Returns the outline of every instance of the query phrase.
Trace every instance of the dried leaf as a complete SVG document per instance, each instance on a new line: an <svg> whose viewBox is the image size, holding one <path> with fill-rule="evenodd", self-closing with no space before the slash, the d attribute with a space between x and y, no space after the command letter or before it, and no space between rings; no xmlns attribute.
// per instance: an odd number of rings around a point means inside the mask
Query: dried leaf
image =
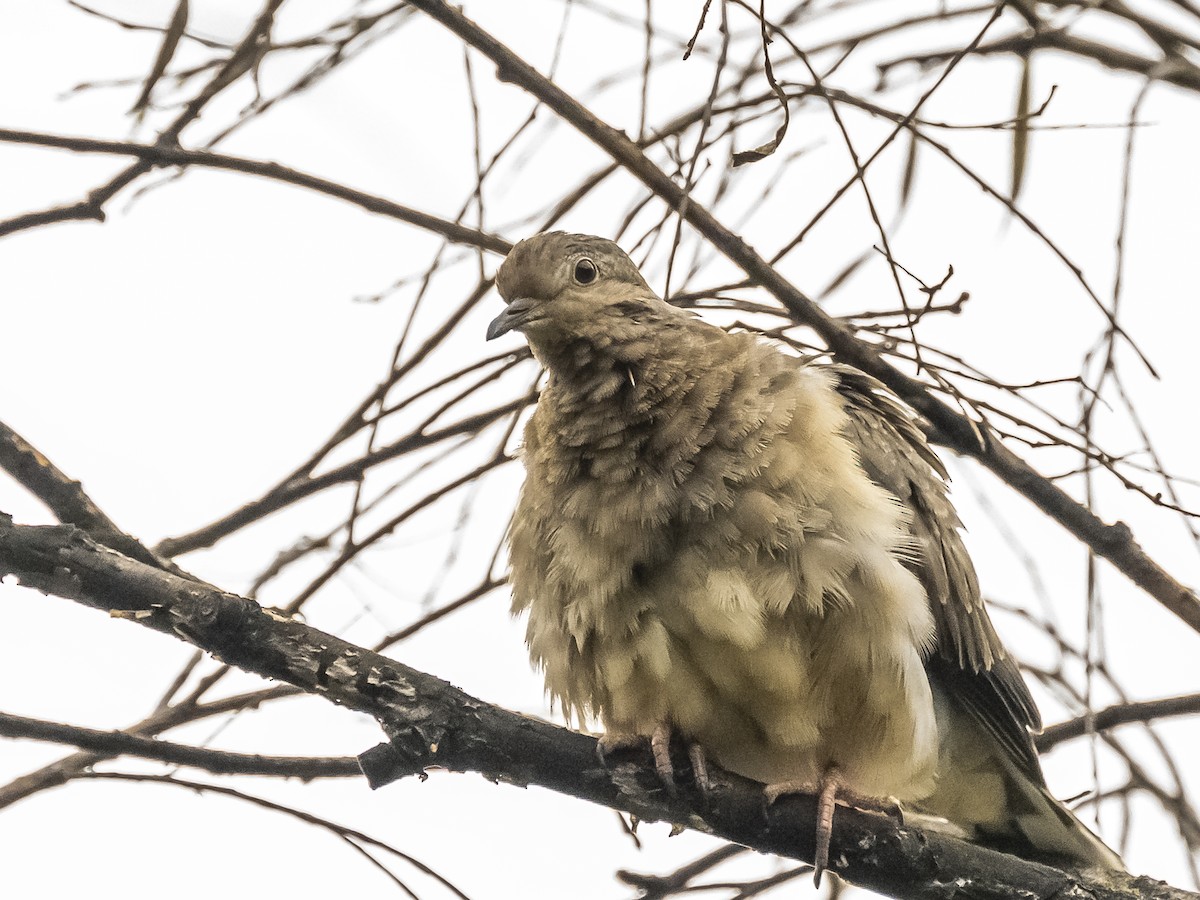
<svg viewBox="0 0 1200 900"><path fill-rule="evenodd" d="M768 50L770 39L767 33L767 22L765 16L765 0L761 0L759 17L761 28L765 72L769 85L781 104L783 119L773 139L753 149L734 153L731 164L735 167L761 160L774 153L784 138L790 122L790 114L787 97L775 77Z"/></svg>
<svg viewBox="0 0 1200 900"><path fill-rule="evenodd" d="M1014 200L1018 197L1023 181L1028 153L1031 87L1031 55L1024 55L1013 132L1012 178L1010 197Z"/></svg>

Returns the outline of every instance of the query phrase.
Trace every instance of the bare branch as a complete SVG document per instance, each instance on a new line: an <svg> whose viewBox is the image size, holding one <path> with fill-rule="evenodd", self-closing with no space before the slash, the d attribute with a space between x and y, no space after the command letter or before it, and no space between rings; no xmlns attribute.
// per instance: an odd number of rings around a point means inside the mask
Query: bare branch
<svg viewBox="0 0 1200 900"><path fill-rule="evenodd" d="M523 408L531 402L531 398L523 397L471 416L437 430L427 432L419 430L357 459L317 476L295 481L245 505L224 518L190 534L164 540L156 548L156 552L171 557L208 545L256 520L280 510L304 498L332 486L355 482L365 470L418 448L432 446L461 435L474 432L482 427L500 420L510 413Z"/></svg>
<svg viewBox="0 0 1200 900"><path fill-rule="evenodd" d="M0 129L0 141L70 150L74 152L132 156L153 166L171 165L204 167L245 173L301 187L343 200L368 211L411 224L457 242L502 254L511 249L511 243L499 237L407 207L380 197L355 190L341 183L286 167L278 163L226 155L204 150L189 150L179 146L103 140ZM77 213L70 218L103 218L92 214L98 208L90 202L67 208ZM7 233L0 222L0 237Z"/></svg>
<svg viewBox="0 0 1200 900"><path fill-rule="evenodd" d="M9 714L0 711L0 736L16 739L22 738L70 745L108 757L130 756L199 769L221 775L256 775L309 780L330 777L357 777L362 775L357 759L350 757L277 757L217 750L160 740L120 731L103 731Z"/></svg>
<svg viewBox="0 0 1200 900"><path fill-rule="evenodd" d="M1159 718L1200 714L1200 694L1189 694L1180 696L1149 701L1127 702L1108 707L1094 714L1081 716L1046 728L1035 740L1038 748L1042 753L1065 741L1114 728L1121 725L1133 723L1146 723Z"/></svg>
<svg viewBox="0 0 1200 900"><path fill-rule="evenodd" d="M683 211L689 223L757 283L771 293L801 322L816 331L838 357L884 382L932 423L936 441L977 459L1189 625L1200 633L1200 598L1155 562L1140 546L1125 523L1107 524L997 440L990 432L931 394L923 383L899 371L837 319L831 317L698 202L686 202L687 194L625 135L605 123L458 10L438 0L412 0L416 6L486 55L497 65L497 78L519 84L585 135L668 204Z"/></svg>
<svg viewBox="0 0 1200 900"><path fill-rule="evenodd" d="M0 466L37 498L64 524L74 524L88 532L95 540L132 558L162 568L171 568L169 561L157 556L137 540L120 529L94 502L83 489L81 483L68 477L43 454L7 425L0 421ZM172 569L178 574L183 574L177 569Z"/></svg>
<svg viewBox="0 0 1200 900"><path fill-rule="evenodd" d="M364 770L376 786L434 765L460 772L475 771L516 784L534 784L635 814L642 820L680 822L764 852L802 859L812 858L816 798L791 797L764 810L759 785L724 773L713 773L707 805L690 789L667 797L648 758L605 766L597 762L596 739L486 704L435 678L299 622L274 615L247 600L213 590L106 550L73 526L18 526L0 517L0 568L30 587L72 599L185 640L245 670L290 684L376 718L391 740L359 757ZM1099 900L1127 900L1132 896L1185 900L1196 896L1149 879L1110 874L1101 877L1066 872L850 809L835 817L833 841L839 874L849 881L900 898L944 900L946 883L978 897L1049 900L1082 891Z"/></svg>

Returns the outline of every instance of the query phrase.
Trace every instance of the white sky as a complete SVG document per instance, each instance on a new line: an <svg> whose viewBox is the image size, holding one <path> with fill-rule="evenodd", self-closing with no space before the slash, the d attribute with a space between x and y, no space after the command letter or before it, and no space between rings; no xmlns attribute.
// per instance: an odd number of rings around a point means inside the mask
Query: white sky
<svg viewBox="0 0 1200 900"><path fill-rule="evenodd" d="M86 488L117 523L149 543L199 527L255 496L310 453L384 372L411 293L376 304L353 302L422 267L437 244L415 229L297 189L229 173L196 171L131 203L128 191L110 204L108 222L60 224L0 240L0 416ZM44 793L0 813L0 892L14 895L239 896L264 883L280 894L390 890L381 876L331 835L231 800L154 786L87 782ZM609 811L539 791L493 786L478 777L437 773L371 793L360 782L238 784L383 838L449 877L471 897L630 897L611 875L617 868L664 872L712 846L704 836L647 826L638 852ZM223 149L313 172L448 217L468 194L473 167L458 49L433 22L413 23L319 86L238 133ZM1065 267L997 204L925 150L912 209L890 238L899 261L934 282L953 264L953 289L971 291L967 314L930 323L923 337L1010 381L1070 374L1101 323ZM1145 102L1137 141L1122 320L1163 376L1154 383L1125 351L1120 360L1169 470L1197 477L1195 416L1200 120L1195 96L1157 86ZM0 710L100 728L118 728L146 715L191 649L69 602L0 585ZM0 127L126 139L134 88L62 95L80 81L143 75L157 48L153 35L126 33L53 1L0 0ZM1102 298L1110 295L1124 130L1038 131L1021 206L1083 269ZM975 499L984 489L1036 561L1066 633L1082 633L1084 554L1070 537L972 464L953 462L959 502L988 597L1038 608L1022 558ZM404 644L396 657L497 704L545 715L540 687L499 592ZM1103 577L1109 661L1137 698L1200 691L1196 636L1106 568ZM341 628L367 603L370 615L346 635L367 642L374 620L395 628L419 615L424 560L439 559L453 521L428 519L349 573L309 614L316 625ZM238 717L215 738L213 721L172 732L170 738L263 753L357 753L380 739L375 725L312 699ZM76 199L123 162L0 144L0 218ZM345 512L346 496L313 501L182 563L203 576L239 591L280 548ZM1140 84L1049 56L1035 61L1035 103L1058 85L1047 123L1123 123ZM495 187L488 226L515 240L506 224L602 162L598 153L561 129L548 138L536 165ZM966 63L929 106L929 118L966 123L1011 117L1018 69L1011 59ZM789 260L789 275L813 292L875 238L855 196ZM1105 489L1101 514L1129 522L1144 547L1178 579L1197 584L1197 553L1177 520L1124 493ZM579 91L622 59L638 64L641 37L578 8L560 83ZM525 4L471 4L467 11L542 68L547 65L562 5L542 0ZM795 116L784 148L815 147L787 189L797 208L818 205L848 173L844 152L807 114ZM1146 801L1128 858L1130 867L1183 885L1188 877L1170 825ZM529 100L477 60L486 135L497 142L529 111ZM995 185L1007 183L1008 137L990 131L939 133ZM710 73L676 68L654 85L652 120L703 98ZM1048 756L1047 775L1060 797L1091 786L1089 757L1081 745ZM567 218L569 228L611 232L628 195L614 187ZM61 757L51 745L0 741L0 782ZM242 3L192 3L196 30L229 38L240 32ZM479 540L505 518L517 483L513 471L480 494ZM750 221L749 240L767 251L797 226L777 202ZM842 309L870 308L890 284L874 263L840 294ZM11 482L0 478L0 508L22 522L49 522L48 514ZM636 131L636 95L617 91L598 106L612 124ZM105 3L104 8L139 21L164 22L171 2ZM873 170L872 186L892 204L903 142ZM1162 728L1184 760L1200 729L1180 720ZM478 353L486 315L477 315L456 335L466 353ZM247 97L215 105L196 133L212 134ZM298 2L281 29L301 33L321 4ZM460 303L467 277L438 282L438 307ZM425 897L447 896L399 863L394 868ZM1116 449L1128 445L1128 432L1109 416L1101 429ZM690 33L694 4L682 4L669 23L676 33ZM729 879L771 865L749 858L723 870ZM864 147L886 132L854 118ZM911 105L915 86L885 97L891 107ZM753 170L743 176L744 206L758 197ZM264 599L283 603L301 573ZM997 624L1016 641L1025 635L1002 615ZM857 84L853 58L840 83ZM1044 702L1048 722L1064 712Z"/></svg>

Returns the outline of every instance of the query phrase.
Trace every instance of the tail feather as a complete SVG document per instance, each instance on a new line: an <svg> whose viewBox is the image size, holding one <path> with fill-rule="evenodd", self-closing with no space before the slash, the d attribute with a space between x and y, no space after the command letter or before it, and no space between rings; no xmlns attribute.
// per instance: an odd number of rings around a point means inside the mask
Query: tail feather
<svg viewBox="0 0 1200 900"><path fill-rule="evenodd" d="M983 727L964 711L936 695L940 743L938 784L933 795L920 803L921 811L946 819L963 831L969 840L1030 858L1067 862L1080 866L1126 871L1122 859L1051 794L1045 785L1017 766Z"/></svg>
<svg viewBox="0 0 1200 900"><path fill-rule="evenodd" d="M1013 773L1009 780L1010 789L1021 793L1027 811L1012 809L1016 804L1010 805L1011 821L1037 855L1047 855L1061 857L1087 865L1124 871L1125 867L1120 857L1089 829L1068 809L1050 794L1046 786L1034 784L1020 773Z"/></svg>

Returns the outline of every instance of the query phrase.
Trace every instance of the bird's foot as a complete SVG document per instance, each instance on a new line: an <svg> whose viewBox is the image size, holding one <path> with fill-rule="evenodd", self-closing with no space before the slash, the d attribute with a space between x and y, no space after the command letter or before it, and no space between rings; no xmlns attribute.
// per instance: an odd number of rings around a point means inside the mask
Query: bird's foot
<svg viewBox="0 0 1200 900"><path fill-rule="evenodd" d="M688 746L689 759L691 764L693 781L703 797L707 800L711 787L711 783L709 777L707 757L705 750L699 743L692 742Z"/></svg>
<svg viewBox="0 0 1200 900"><path fill-rule="evenodd" d="M648 738L658 775L669 795L673 796L677 794L674 768L670 755L670 740L672 732L669 723L659 723ZM599 738L597 745L597 753L602 764L607 765L607 757L615 752L631 749L641 749L647 741L647 735L607 732Z"/></svg>
<svg viewBox="0 0 1200 900"><path fill-rule="evenodd" d="M659 723L649 736L616 732L607 732L598 739L597 753L602 764L607 765L607 757L615 752L631 749L641 749L649 742L657 773L669 795L673 797L677 795L676 775L670 752L672 729L668 723ZM688 743L688 753L691 764L693 781L702 794L707 795L710 785L706 753L698 743Z"/></svg>
<svg viewBox="0 0 1200 900"><path fill-rule="evenodd" d="M814 856L814 884L819 887L823 873L828 867L833 817L836 804L890 816L903 823L903 810L898 800L892 797L881 798L864 795L855 791L846 784L837 766L829 766L818 781L787 781L768 785L763 792L768 806L786 794L801 793L817 796L817 821Z"/></svg>

